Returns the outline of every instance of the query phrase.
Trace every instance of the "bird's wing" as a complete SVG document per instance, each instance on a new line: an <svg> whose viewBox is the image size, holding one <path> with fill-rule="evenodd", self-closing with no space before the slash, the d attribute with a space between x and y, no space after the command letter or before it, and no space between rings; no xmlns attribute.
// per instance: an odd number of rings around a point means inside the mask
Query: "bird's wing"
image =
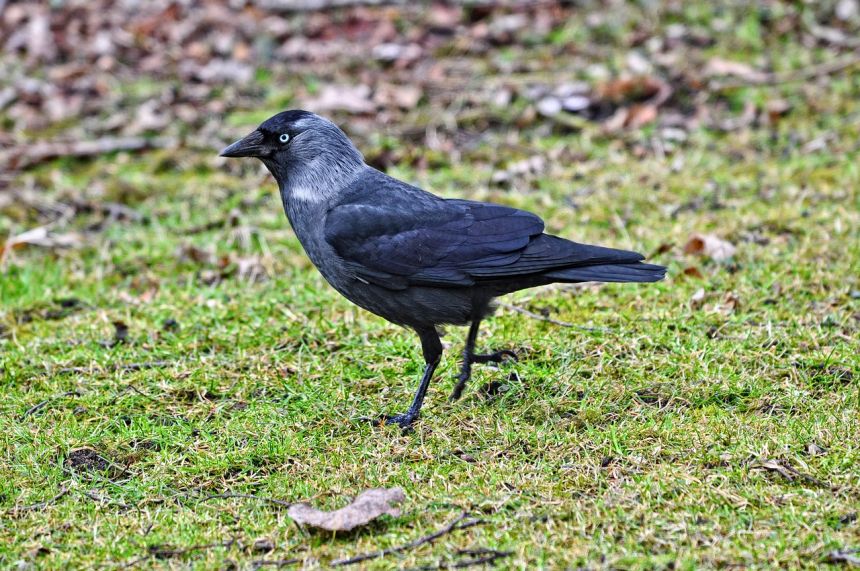
<svg viewBox="0 0 860 571"><path fill-rule="evenodd" d="M328 212L324 230L325 238L359 279L391 289L402 289L411 285L423 285L440 287L469 286L483 280L494 280L545 272L560 268L594 264L635 262L643 258L638 254L576 243L543 233L544 222L534 214L501 205L461 200L441 200L401 201L400 197L390 197L388 201L366 199L337 206Z"/></svg>

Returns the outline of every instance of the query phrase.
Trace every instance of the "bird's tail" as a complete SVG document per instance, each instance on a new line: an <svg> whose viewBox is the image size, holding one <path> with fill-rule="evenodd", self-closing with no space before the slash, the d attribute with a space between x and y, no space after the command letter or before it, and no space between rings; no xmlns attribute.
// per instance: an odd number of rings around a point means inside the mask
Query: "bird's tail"
<svg viewBox="0 0 860 571"><path fill-rule="evenodd" d="M545 276L559 282L585 282L589 281L600 282L654 282L663 279L666 273L666 268L658 265L638 262L634 263L628 263L597 265L578 267L573 267L547 272Z"/></svg>

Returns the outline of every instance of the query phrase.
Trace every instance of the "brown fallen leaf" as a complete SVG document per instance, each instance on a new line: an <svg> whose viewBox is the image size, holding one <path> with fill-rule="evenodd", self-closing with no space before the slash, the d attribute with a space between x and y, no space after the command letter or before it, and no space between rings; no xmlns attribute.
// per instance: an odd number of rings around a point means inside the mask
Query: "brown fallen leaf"
<svg viewBox="0 0 860 571"><path fill-rule="evenodd" d="M704 67L703 73L706 77L727 76L732 76L755 81L760 80L763 74L746 63L718 58L715 57L708 61Z"/></svg>
<svg viewBox="0 0 860 571"><path fill-rule="evenodd" d="M371 99L371 88L366 85L324 85L316 96L305 100L304 105L309 109L319 113L324 113L332 111L344 111L349 113L358 114L370 113L377 108Z"/></svg>
<svg viewBox="0 0 860 571"><path fill-rule="evenodd" d="M688 240L684 248L684 253L705 256L717 261L722 261L730 258L736 253L736 247L731 243L712 234L694 234Z"/></svg>
<svg viewBox="0 0 860 571"><path fill-rule="evenodd" d="M683 273L684 275L692 277L699 279L703 279L704 277L700 270L694 266L689 266L683 269Z"/></svg>
<svg viewBox="0 0 860 571"><path fill-rule="evenodd" d="M769 124L774 125L783 117L787 115L791 111L792 107L790 103L783 99L774 99L767 102L765 106L765 115L767 118Z"/></svg>
<svg viewBox="0 0 860 571"><path fill-rule="evenodd" d="M727 315L733 313L740 305L740 298L733 292L726 292L721 302L714 307L714 311Z"/></svg>
<svg viewBox="0 0 860 571"><path fill-rule="evenodd" d="M401 488L378 488L365 491L360 494L346 507L330 512L319 510L305 503L291 505L287 514L297 523L331 531L348 531L366 524L382 515L387 514L396 517L400 515L400 509L392 506L403 501L405 496Z"/></svg>
<svg viewBox="0 0 860 571"><path fill-rule="evenodd" d="M598 86L594 92L599 99L618 105L646 102L658 107L666 101L672 94L671 86L658 77L646 76L636 76L612 79Z"/></svg>
<svg viewBox="0 0 860 571"><path fill-rule="evenodd" d="M423 93L420 87L411 85L397 85L384 83L377 86L373 99L375 103L384 108L394 107L407 110L415 107L418 103L423 95Z"/></svg>
<svg viewBox="0 0 860 571"><path fill-rule="evenodd" d="M750 469L768 471L777 473L788 481L793 482L797 480L823 488L831 488L830 485L808 474L799 471L786 461L781 461L773 459L764 458L756 461L750 465Z"/></svg>
<svg viewBox="0 0 860 571"><path fill-rule="evenodd" d="M75 232L61 233L53 232L49 226L40 226L11 237L4 244L0 244L0 260L4 259L8 253L14 249L26 246L35 246L52 249L67 248L73 248L81 245L83 240L81 235Z"/></svg>
<svg viewBox="0 0 860 571"><path fill-rule="evenodd" d="M652 104L638 104L630 107L625 122L625 127L632 129L637 129L655 121L657 119L658 113L657 106Z"/></svg>
<svg viewBox="0 0 860 571"><path fill-rule="evenodd" d="M670 242L662 242L657 248L651 256L654 256L666 253L672 250L674 246L674 244Z"/></svg>
<svg viewBox="0 0 860 571"><path fill-rule="evenodd" d="M689 302L691 309L697 309L702 306L706 296L704 288L699 288L691 297Z"/></svg>

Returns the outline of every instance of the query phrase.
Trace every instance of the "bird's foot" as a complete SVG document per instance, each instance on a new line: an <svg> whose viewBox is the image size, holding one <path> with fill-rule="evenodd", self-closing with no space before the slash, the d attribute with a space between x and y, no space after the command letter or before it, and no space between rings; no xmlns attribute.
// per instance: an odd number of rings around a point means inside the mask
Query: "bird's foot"
<svg viewBox="0 0 860 571"><path fill-rule="evenodd" d="M515 351L505 349L486 354L471 354L467 356L463 363L460 374L458 376L458 381L449 398L451 402L458 400L461 396L471 376L471 365L474 363L499 363L505 360L505 358L509 358L515 362L518 360Z"/></svg>
<svg viewBox="0 0 860 571"><path fill-rule="evenodd" d="M394 415L388 415L384 414L368 419L371 423L377 426L382 426L394 424L399 426L404 432L410 431L413 427L414 423L419 415L408 412Z"/></svg>

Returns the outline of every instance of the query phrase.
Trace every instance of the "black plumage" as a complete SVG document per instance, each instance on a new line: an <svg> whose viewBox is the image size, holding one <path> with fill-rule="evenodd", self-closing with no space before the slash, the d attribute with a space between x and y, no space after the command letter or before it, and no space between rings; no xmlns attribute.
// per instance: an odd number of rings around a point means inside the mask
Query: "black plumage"
<svg viewBox="0 0 860 571"><path fill-rule="evenodd" d="M338 127L321 117L302 111L286 111L266 121L256 131L222 151L222 156L255 156L264 162L278 182L285 211L299 239L314 264L333 287L356 304L395 323L415 329L420 338L427 367L409 411L386 419L408 427L417 417L429 383L443 352L436 328L440 324L470 325L459 381L451 397L458 398L470 376L472 363L498 361L512 352L503 351L484 355L473 353L480 321L490 313L492 298L513 291L556 282L654 282L664 277L665 267L642 263L643 255L633 252L573 242L544 232L544 222L534 214L501 205L439 197L395 179L366 165L360 153Z"/></svg>

